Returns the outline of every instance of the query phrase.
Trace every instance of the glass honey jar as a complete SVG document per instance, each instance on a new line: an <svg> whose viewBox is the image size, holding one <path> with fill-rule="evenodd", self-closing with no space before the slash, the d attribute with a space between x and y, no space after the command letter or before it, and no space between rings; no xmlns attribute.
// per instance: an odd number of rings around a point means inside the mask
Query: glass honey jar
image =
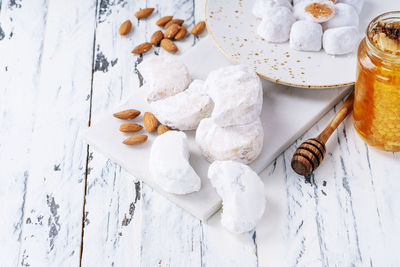
<svg viewBox="0 0 400 267"><path fill-rule="evenodd" d="M358 49L357 70L357 75L355 87L355 95L353 111L354 126L359 135L371 146L387 151L400 151L400 11L383 13L371 21L366 30L366 36L361 42Z"/></svg>

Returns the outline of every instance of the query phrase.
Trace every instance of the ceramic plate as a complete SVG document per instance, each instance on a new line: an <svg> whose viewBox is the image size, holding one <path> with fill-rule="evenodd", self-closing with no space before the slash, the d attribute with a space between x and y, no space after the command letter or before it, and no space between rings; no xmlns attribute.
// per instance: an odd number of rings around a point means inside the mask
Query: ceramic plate
<svg viewBox="0 0 400 267"><path fill-rule="evenodd" d="M323 52L302 52L291 49L288 42L280 44L269 43L256 35L257 27L260 21L251 12L255 0L208 0L206 6L206 20L209 33L223 53L236 63L252 65L259 75L269 80L290 86L316 88L325 88L349 85L355 83L356 69L356 52L342 56L330 56ZM360 31L364 32L369 22L381 13L399 9L399 0L366 0L360 16Z"/></svg>

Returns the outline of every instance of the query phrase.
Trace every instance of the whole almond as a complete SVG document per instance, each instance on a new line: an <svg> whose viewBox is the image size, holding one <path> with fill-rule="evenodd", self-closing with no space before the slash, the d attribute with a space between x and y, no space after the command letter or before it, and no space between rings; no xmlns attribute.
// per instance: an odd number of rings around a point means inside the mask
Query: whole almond
<svg viewBox="0 0 400 267"><path fill-rule="evenodd" d="M121 25L119 29L119 34L122 35L126 35L131 31L132 25L131 21L129 20L125 20L127 21L124 21Z"/></svg>
<svg viewBox="0 0 400 267"><path fill-rule="evenodd" d="M145 8L140 10L135 13L135 17L139 19L146 18L152 14L154 10L154 8Z"/></svg>
<svg viewBox="0 0 400 267"><path fill-rule="evenodd" d="M128 133L140 131L143 127L140 125L136 123L124 123L120 125L120 131L122 132L126 132Z"/></svg>
<svg viewBox="0 0 400 267"><path fill-rule="evenodd" d="M206 26L205 22L203 21L201 21L197 23L193 28L191 32L194 35L200 35L204 30Z"/></svg>
<svg viewBox="0 0 400 267"><path fill-rule="evenodd" d="M164 16L157 20L156 25L159 26L163 26L168 23L168 22L172 20L173 16Z"/></svg>
<svg viewBox="0 0 400 267"><path fill-rule="evenodd" d="M178 47L169 39L163 39L160 44L161 44L161 48L162 47L167 51L171 53L176 53L178 51Z"/></svg>
<svg viewBox="0 0 400 267"><path fill-rule="evenodd" d="M177 24L173 24L171 25L167 28L166 29L164 34L164 38L168 38L170 39L174 38L175 35L179 32L180 28L181 27Z"/></svg>
<svg viewBox="0 0 400 267"><path fill-rule="evenodd" d="M180 30L178 32L174 37L175 40L181 40L185 38L187 34L187 29L183 26L181 26Z"/></svg>
<svg viewBox="0 0 400 267"><path fill-rule="evenodd" d="M161 124L158 126L157 133L158 131L158 135L161 135L166 132L170 130L170 128L165 125Z"/></svg>
<svg viewBox="0 0 400 267"><path fill-rule="evenodd" d="M144 53L148 51L152 48L152 43L148 42L144 42L146 43L143 43L135 47L132 51L132 53L136 54L140 54Z"/></svg>
<svg viewBox="0 0 400 267"><path fill-rule="evenodd" d="M182 26L184 22L184 20L180 19L172 19L172 20L168 22L168 23L164 25L164 28L167 29L170 25L175 24L180 25L178 26Z"/></svg>
<svg viewBox="0 0 400 267"><path fill-rule="evenodd" d="M129 109L127 110L121 111L113 114L113 116L119 119L126 120L130 120L135 118L139 116L141 112L135 109Z"/></svg>
<svg viewBox="0 0 400 267"><path fill-rule="evenodd" d="M142 134L138 134L140 135L134 135L125 139L123 142L123 144L130 145L136 145L141 144L147 141L148 137L149 136Z"/></svg>
<svg viewBox="0 0 400 267"><path fill-rule="evenodd" d="M157 30L159 31L154 32L151 37L150 42L154 45L158 45L160 42L164 37L164 35L162 31L161 30Z"/></svg>
<svg viewBox="0 0 400 267"><path fill-rule="evenodd" d="M153 114L149 112L145 112L144 115L144 126L147 132L151 133L155 131L157 129L158 123L158 122L156 118Z"/></svg>

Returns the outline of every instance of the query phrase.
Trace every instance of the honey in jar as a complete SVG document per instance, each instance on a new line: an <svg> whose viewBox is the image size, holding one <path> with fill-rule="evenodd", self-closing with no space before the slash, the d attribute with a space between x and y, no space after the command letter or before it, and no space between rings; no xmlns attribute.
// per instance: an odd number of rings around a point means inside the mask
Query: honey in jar
<svg viewBox="0 0 400 267"><path fill-rule="evenodd" d="M377 148L388 151L400 151L400 12L396 11L383 14L372 20L367 29L366 36L362 41L358 49L357 76L355 88L355 95L353 111L354 125L356 130L363 139L370 145Z"/></svg>

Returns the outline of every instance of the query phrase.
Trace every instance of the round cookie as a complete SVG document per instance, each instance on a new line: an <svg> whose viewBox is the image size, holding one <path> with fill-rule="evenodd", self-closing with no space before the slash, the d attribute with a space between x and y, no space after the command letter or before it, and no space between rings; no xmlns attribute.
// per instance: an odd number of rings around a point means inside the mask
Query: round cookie
<svg viewBox="0 0 400 267"><path fill-rule="evenodd" d="M252 12L254 16L255 16L259 18L266 18L273 7L284 6L292 10L292 6L289 0L256 0L253 6Z"/></svg>
<svg viewBox="0 0 400 267"><path fill-rule="evenodd" d="M335 10L333 2L329 0L314 0L310 1L302 1L298 3L294 6L294 14L296 19L303 20L307 20L313 22L320 23L325 22L331 19L335 14Z"/></svg>
<svg viewBox="0 0 400 267"><path fill-rule="evenodd" d="M205 82L206 89L208 94L214 102L214 108L211 115L214 122L219 126L223 127L249 123L255 121L260 115L262 107L263 93L261 82L259 77L251 67L244 65L235 65L217 69L209 73L209 74Z"/></svg>
<svg viewBox="0 0 400 267"><path fill-rule="evenodd" d="M354 7L358 14L360 14L363 6L364 4L364 0L339 0L339 2L343 3L348 4Z"/></svg>
<svg viewBox="0 0 400 267"><path fill-rule="evenodd" d="M289 40L290 29L292 25L296 20L292 12L288 8L282 6L271 8L271 15L266 18L264 18L257 28L257 33L266 40L270 42L280 43L281 42L285 42Z"/></svg>
<svg viewBox="0 0 400 267"><path fill-rule="evenodd" d="M299 20L293 24L290 34L290 47L296 50L303 51L320 51L322 44L322 34L323 34L321 25L310 21L303 20Z"/></svg>
<svg viewBox="0 0 400 267"><path fill-rule="evenodd" d="M255 121L248 124L228 127L220 127L210 118L206 118L201 121L196 132L196 142L204 156L211 162L215 160L232 160L241 162L247 164L256 159L262 150L264 133L260 118L256 119Z"/></svg>
<svg viewBox="0 0 400 267"><path fill-rule="evenodd" d="M324 30L331 29L329 28L334 28L348 26L358 26L359 24L359 17L356 10L350 5L342 3L339 3L335 5L335 15L333 18L326 22L322 24Z"/></svg>
<svg viewBox="0 0 400 267"><path fill-rule="evenodd" d="M360 39L360 35L357 27L350 26L348 27L342 27L329 29L324 32L323 39L323 47L326 53L332 55L340 55L347 54L356 50L358 44Z"/></svg>

